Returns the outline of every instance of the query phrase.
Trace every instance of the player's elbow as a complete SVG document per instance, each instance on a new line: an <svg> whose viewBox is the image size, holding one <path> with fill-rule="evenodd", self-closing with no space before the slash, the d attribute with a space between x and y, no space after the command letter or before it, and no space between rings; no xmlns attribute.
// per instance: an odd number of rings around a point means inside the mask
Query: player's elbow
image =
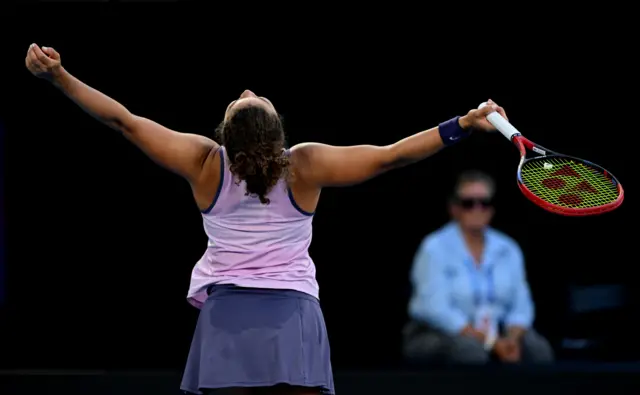
<svg viewBox="0 0 640 395"><path fill-rule="evenodd" d="M361 159L358 159L361 168L360 173L364 173L362 178L366 180L372 178L392 169L396 168L399 164L394 151L391 146L365 146L366 149L361 152Z"/></svg>
<svg viewBox="0 0 640 395"><path fill-rule="evenodd" d="M132 114L128 112L109 121L108 124L113 128L120 131L125 134L130 135L135 135L143 126L146 120L146 119Z"/></svg>
<svg viewBox="0 0 640 395"><path fill-rule="evenodd" d="M379 164L381 172L405 166L413 162L413 161L405 157L398 148L396 144L380 147L380 162Z"/></svg>

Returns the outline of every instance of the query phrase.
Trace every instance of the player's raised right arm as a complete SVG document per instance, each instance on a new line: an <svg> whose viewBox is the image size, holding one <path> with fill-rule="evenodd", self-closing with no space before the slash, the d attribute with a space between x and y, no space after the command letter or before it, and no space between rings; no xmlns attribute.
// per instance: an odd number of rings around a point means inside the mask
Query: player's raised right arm
<svg viewBox="0 0 640 395"><path fill-rule="evenodd" d="M295 146L291 150L295 165L296 173L306 185L318 187L352 185L365 181L386 171L413 163L429 157L447 145L451 144L460 138L464 137L469 129L484 130L492 130L493 126L486 120L486 115L494 111L498 111L506 117L503 110L494 103L490 101L486 107L478 110L472 110L465 116L453 119L434 128L420 132L405 138L393 144L385 146L361 145L357 146L341 147L315 143L306 143Z"/></svg>
<svg viewBox="0 0 640 395"><path fill-rule="evenodd" d="M60 55L51 48L39 48L36 44L31 44L25 61L27 67L32 74L49 81L86 112L104 124L120 132L141 149L154 161L191 181L197 180L201 172L203 165L218 146L214 141L200 135L180 133L169 129L153 121L130 113L128 109L115 100L85 84L70 74L61 66Z"/></svg>

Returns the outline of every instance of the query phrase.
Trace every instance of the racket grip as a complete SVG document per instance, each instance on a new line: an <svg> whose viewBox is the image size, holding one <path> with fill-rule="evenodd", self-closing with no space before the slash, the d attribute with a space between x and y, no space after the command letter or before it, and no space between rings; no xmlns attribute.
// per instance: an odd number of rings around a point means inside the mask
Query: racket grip
<svg viewBox="0 0 640 395"><path fill-rule="evenodd" d="M487 115L486 119L502 134L509 140L511 141L512 137L515 135L521 134L510 122L503 117L499 113L495 111ZM488 103L484 102L477 108L480 109L486 106Z"/></svg>

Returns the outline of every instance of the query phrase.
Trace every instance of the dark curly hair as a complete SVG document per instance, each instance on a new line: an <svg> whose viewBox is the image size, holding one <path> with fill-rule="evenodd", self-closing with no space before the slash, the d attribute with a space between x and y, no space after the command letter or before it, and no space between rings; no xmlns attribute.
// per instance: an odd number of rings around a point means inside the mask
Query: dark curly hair
<svg viewBox="0 0 640 395"><path fill-rule="evenodd" d="M285 151L285 136L281 117L260 107L250 106L239 110L231 117L220 124L217 129L218 138L227 151L230 162L230 169L236 180L238 186L242 180L246 182L246 191L245 195L259 197L261 204L269 204L268 194L281 178L288 176L289 158Z"/></svg>

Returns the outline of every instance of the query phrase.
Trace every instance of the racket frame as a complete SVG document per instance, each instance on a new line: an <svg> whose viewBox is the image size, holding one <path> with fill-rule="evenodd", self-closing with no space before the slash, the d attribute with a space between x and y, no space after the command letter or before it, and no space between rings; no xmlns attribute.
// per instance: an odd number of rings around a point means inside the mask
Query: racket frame
<svg viewBox="0 0 640 395"><path fill-rule="evenodd" d="M550 212L566 216L588 216L601 214L612 211L620 206L624 199L624 190L621 184L614 175L602 167L589 161L575 157L570 156L553 151L531 141L525 137L507 120L497 112L492 112L487 116L487 120L501 133L516 146L520 153L520 159L517 171L517 179L518 187L525 197L540 207ZM522 179L522 166L529 161L541 158L565 158L580 162L599 170L617 186L618 196L615 201L597 207L579 208L563 207L546 201L536 195L527 188ZM527 152L533 152L539 155L527 158ZM479 108L483 107L488 103L482 103Z"/></svg>
<svg viewBox="0 0 640 395"><path fill-rule="evenodd" d="M536 204L544 209L553 213L569 216L588 216L601 214L612 211L620 206L624 199L624 191L621 184L614 175L602 167L589 161L582 159L555 152L532 142L520 134L516 134L511 137L511 140L518 149L521 156L517 171L517 180L518 186L523 195ZM600 171L617 187L618 195L615 201L600 206L583 208L577 208L565 207L550 203L539 197L529 190L525 185L522 179L522 167L529 161L538 159L539 158L564 158L585 164ZM538 156L527 158L527 151L537 153Z"/></svg>

